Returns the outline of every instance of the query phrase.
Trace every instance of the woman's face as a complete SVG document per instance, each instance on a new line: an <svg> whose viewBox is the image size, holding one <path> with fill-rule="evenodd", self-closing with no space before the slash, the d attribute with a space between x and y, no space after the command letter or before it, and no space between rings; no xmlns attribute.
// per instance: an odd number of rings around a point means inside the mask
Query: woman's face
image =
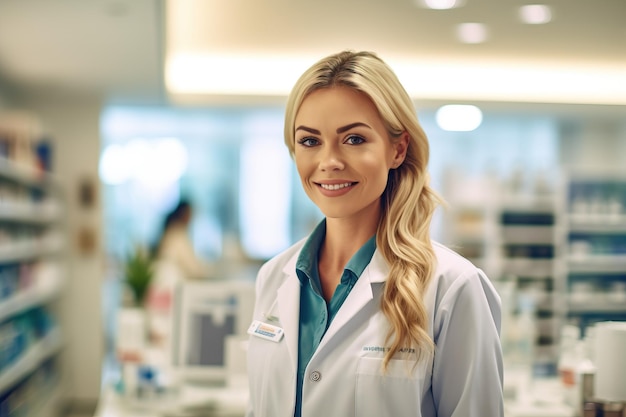
<svg viewBox="0 0 626 417"><path fill-rule="evenodd" d="M295 145L294 158L304 189L311 200L317 205L327 218L378 219L380 212L380 198L386 186L389 170L398 166L404 159L408 142L408 133L403 133L399 139L392 143L375 106L365 94L343 87L332 87L317 90L306 97L296 115L295 122Z"/></svg>

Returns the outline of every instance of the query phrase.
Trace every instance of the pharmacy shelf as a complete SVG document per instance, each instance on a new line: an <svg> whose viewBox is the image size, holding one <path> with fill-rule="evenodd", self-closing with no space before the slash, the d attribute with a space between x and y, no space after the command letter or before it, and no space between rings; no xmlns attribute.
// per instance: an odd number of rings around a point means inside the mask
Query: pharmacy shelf
<svg viewBox="0 0 626 417"><path fill-rule="evenodd" d="M501 228L501 239L503 244L551 244L555 241L554 230L554 226L543 226L521 225L503 225Z"/></svg>
<svg viewBox="0 0 626 417"><path fill-rule="evenodd" d="M595 294L573 294L569 296L568 304L568 308L571 313L619 313L626 312L626 297L621 294L615 294L611 293L605 294Z"/></svg>
<svg viewBox="0 0 626 417"><path fill-rule="evenodd" d="M66 246L67 232L63 214L65 203L61 181L54 175L37 167L38 158L32 146L41 138L35 136L31 124L38 122L19 118L6 135L8 141L13 141L25 149L33 149L33 154L22 159L33 163L17 163L0 155L0 189L2 196L0 203L0 232L3 237L0 247L0 266L11 268L19 266L18 271L32 271L36 273L33 277L20 273L18 279L21 283L34 278L35 287L29 287L0 300L0 322L9 322L28 310L42 308L59 327L52 331L43 339L27 347L14 362L3 363L4 368L0 372L0 394L13 390L22 381L49 360L55 361L64 343L61 335L63 328L62 319L58 316L59 298L64 286L60 271L64 269L63 253ZM54 405L59 400L44 401L51 391L47 388L32 389L32 397L43 400L47 409L41 416L52 415L49 405ZM54 369L52 377L58 376L60 371ZM34 415L28 410L27 415L37 417L40 413ZM59 379L59 388L63 389L63 382Z"/></svg>
<svg viewBox="0 0 626 417"><path fill-rule="evenodd" d="M626 309L625 310L626 301L620 302L591 302L582 304L578 303L569 303L569 313L582 314L592 313L596 314L599 313L605 314L616 313L624 313Z"/></svg>
<svg viewBox="0 0 626 417"><path fill-rule="evenodd" d="M62 278L58 275L46 276L45 282L39 283L28 289L24 290L13 296L7 299L0 301L0 323L6 319L37 306L44 304L56 298L62 290L64 284ZM42 278L40 281L44 281Z"/></svg>
<svg viewBox="0 0 626 417"><path fill-rule="evenodd" d="M34 371L46 360L59 352L62 347L62 339L59 330L52 330L46 337L36 343L15 362L3 370L0 374L0 393L4 392Z"/></svg>
<svg viewBox="0 0 626 417"><path fill-rule="evenodd" d="M63 250L63 240L56 237L45 241L28 241L17 244L4 244L0 246L0 263L18 262L30 259L41 258L41 257L58 253Z"/></svg>
<svg viewBox="0 0 626 417"><path fill-rule="evenodd" d="M626 215L613 216L609 215L605 215L596 219L591 219L586 216L579 216L571 214L569 216L569 229L570 233L586 233L609 234L626 234Z"/></svg>
<svg viewBox="0 0 626 417"><path fill-rule="evenodd" d="M575 273L618 273L626 271L626 255L589 255L585 256L569 256L567 264L570 274Z"/></svg>
<svg viewBox="0 0 626 417"><path fill-rule="evenodd" d="M579 322L581 329L598 321L613 320L623 320L626 315L626 293L612 288L626 285L626 176L622 173L594 172L571 172L565 186L567 194L565 245L570 250L563 263L567 274L566 283L567 287L566 308L569 318Z"/></svg>
<svg viewBox="0 0 626 417"><path fill-rule="evenodd" d="M48 187L57 184L57 179L52 174L27 167L13 162L4 157L0 156L0 177L6 179L23 184L23 185L39 187Z"/></svg>
<svg viewBox="0 0 626 417"><path fill-rule="evenodd" d="M554 212L557 202L556 202L553 194L538 195L534 194L523 195L503 193L500 197L498 201L499 206L502 211L508 211L532 213L550 213Z"/></svg>
<svg viewBox="0 0 626 417"><path fill-rule="evenodd" d="M564 276L559 257L562 251L561 236L563 230L562 189L551 189L523 188L512 190L507 183L490 180L478 181L482 186L475 188L484 194L485 198L476 205L473 194L464 193L463 178L459 178L457 184L451 184L447 192L455 198L450 205L454 207L446 221L445 229L448 233L447 239L451 247L456 250L455 245L467 244L473 232L476 236L473 253L468 251L471 261L480 266L484 265L491 279L511 283L511 295L503 298L503 311L507 311L507 320L514 322L518 319L522 297L531 296L533 303L533 319L536 325L535 366L548 371L556 367L558 359L558 338L560 326L565 317L564 304L561 299ZM459 196L467 195L472 201L463 201Z"/></svg>
<svg viewBox="0 0 626 417"><path fill-rule="evenodd" d="M543 278L553 275L554 262L553 259L511 258L502 259L502 269L505 273L532 278Z"/></svg>
<svg viewBox="0 0 626 417"><path fill-rule="evenodd" d="M44 206L28 203L2 203L0 206L0 220L6 222L28 223L35 224L47 224L59 220L59 209L49 205Z"/></svg>

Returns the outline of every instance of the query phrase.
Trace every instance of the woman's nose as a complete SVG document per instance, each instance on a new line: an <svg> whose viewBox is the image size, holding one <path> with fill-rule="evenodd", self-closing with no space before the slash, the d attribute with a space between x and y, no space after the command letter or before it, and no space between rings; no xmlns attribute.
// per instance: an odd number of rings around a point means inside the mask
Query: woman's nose
<svg viewBox="0 0 626 417"><path fill-rule="evenodd" d="M339 150L335 149L336 148L330 146L326 146L321 152L320 157L319 168L323 171L340 170L344 168L343 158L341 156Z"/></svg>

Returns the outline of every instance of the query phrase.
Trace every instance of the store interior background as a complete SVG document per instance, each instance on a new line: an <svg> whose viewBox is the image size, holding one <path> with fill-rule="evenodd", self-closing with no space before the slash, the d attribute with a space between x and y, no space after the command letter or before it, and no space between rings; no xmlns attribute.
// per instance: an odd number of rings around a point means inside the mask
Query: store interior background
<svg viewBox="0 0 626 417"><path fill-rule="evenodd" d="M104 365L113 345L115 309L119 302L120 260L136 245L150 245L154 239L163 216L180 195L190 196L196 206L192 234L197 250L232 274L251 269L305 235L320 216L304 195L281 137L285 96L298 74L319 57L343 49L375 50L394 67L415 98L418 115L431 142L431 173L434 187L451 203L449 211L437 213L432 236L476 259L495 281L516 274L505 267L506 242L501 241L499 210L512 195L519 207L536 208L535 191L548 199L554 227L547 238L554 256L539 285L556 299L572 290L567 277L567 258L571 253L567 222L572 211L571 180L609 181L609 188L590 192L585 211L602 199L599 214L609 213L609 200L621 200L613 238L605 239L600 253L622 259L603 274L622 292L626 283L626 83L625 25L626 3L620 0L552 0L553 21L543 25L522 25L517 20L517 9L527 1L469 0L453 10L428 10L411 0L323 1L316 2L184 0L0 0L0 118L19 112L35 122L52 146L52 171L61 191L66 246L63 252L64 286L58 300L58 321L63 333L61 400L75 410L88 410L96 405L107 375ZM474 104L483 111L482 125L470 132L447 132L437 125L436 111L443 104ZM483 43L462 43L455 36L455 24L480 21L488 26L488 39ZM578 318L568 316L566 299L554 302L554 327ZM606 317L626 320L625 301ZM189 93L190 83L199 74L201 93ZM194 60L194 52L208 53L214 60ZM186 69L181 81L172 77Z"/></svg>

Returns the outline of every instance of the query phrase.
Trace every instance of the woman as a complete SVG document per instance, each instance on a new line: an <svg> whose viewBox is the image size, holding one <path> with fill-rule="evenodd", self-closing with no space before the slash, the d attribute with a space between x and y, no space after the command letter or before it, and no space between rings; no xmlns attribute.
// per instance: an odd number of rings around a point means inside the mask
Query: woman
<svg viewBox="0 0 626 417"><path fill-rule="evenodd" d="M191 240L189 236L189 226L191 222L193 214L192 206L190 202L186 200L181 200L166 216L164 221L163 230L156 251L156 256L159 261L167 261L176 267L185 279L196 280L209 278L212 272L212 268L211 264L197 256Z"/></svg>
<svg viewBox="0 0 626 417"><path fill-rule="evenodd" d="M373 53L345 51L320 60L299 78L288 99L285 122L285 141L295 161L305 191L326 217L310 235L264 265L258 273L256 302L248 355L250 386L249 416L263 417L366 416L481 417L502 416L502 357L499 339L500 319L500 299L485 275L465 259L429 238L430 220L439 200L430 187L426 169L429 155L428 141L418 122L412 102L391 69Z"/></svg>

